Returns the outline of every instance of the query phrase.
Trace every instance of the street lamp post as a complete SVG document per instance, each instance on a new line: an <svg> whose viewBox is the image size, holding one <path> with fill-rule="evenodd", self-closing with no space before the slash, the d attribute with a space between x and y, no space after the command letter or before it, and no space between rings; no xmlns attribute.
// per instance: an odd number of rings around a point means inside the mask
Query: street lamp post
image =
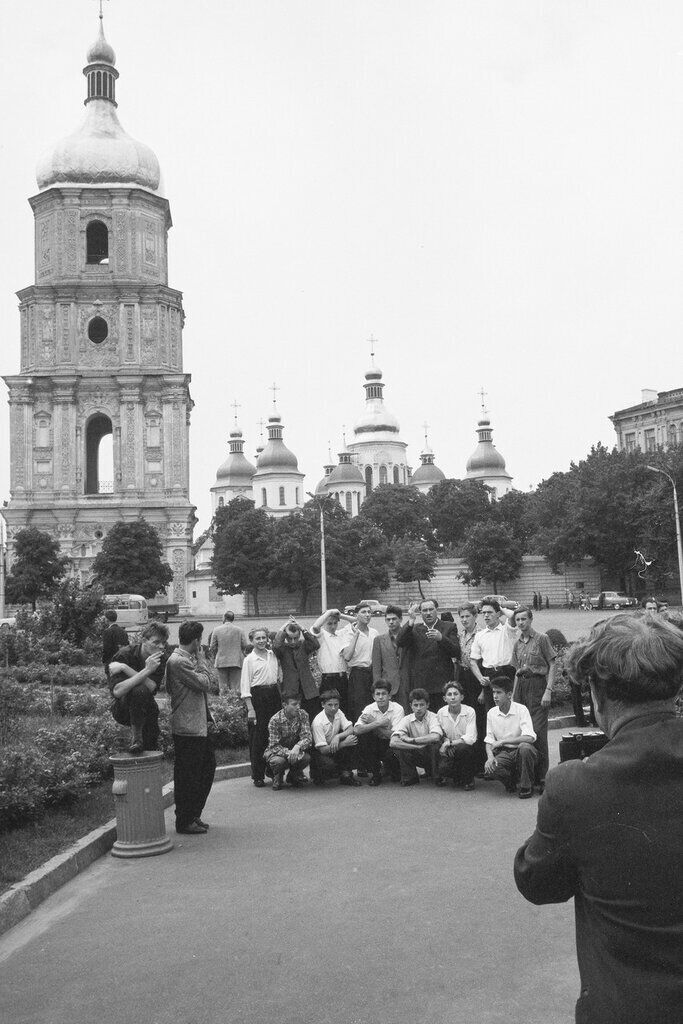
<svg viewBox="0 0 683 1024"><path fill-rule="evenodd" d="M324 524L323 505L319 498L310 492L306 492L309 497L318 505L320 518L320 550L321 572L321 612L327 611L327 594L326 571L325 532Z"/></svg>
<svg viewBox="0 0 683 1024"><path fill-rule="evenodd" d="M662 475L666 477L672 485L673 493L674 510L676 533L679 576L679 583L681 594L681 602L683 605L683 545L681 535L681 531L677 492L675 481L671 475L658 467L647 465L646 468Z"/></svg>

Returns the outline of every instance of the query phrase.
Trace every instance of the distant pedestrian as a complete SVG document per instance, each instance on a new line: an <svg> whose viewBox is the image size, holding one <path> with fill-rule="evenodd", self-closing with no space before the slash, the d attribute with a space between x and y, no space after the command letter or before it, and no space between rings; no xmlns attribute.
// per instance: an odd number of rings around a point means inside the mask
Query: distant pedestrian
<svg viewBox="0 0 683 1024"><path fill-rule="evenodd" d="M546 595L545 600L545 607L547 610L550 609L550 602L549 597L550 596Z"/></svg>
<svg viewBox="0 0 683 1024"><path fill-rule="evenodd" d="M536 592L534 590L533 595L533 610L538 610L538 596Z"/></svg>
<svg viewBox="0 0 683 1024"><path fill-rule="evenodd" d="M129 642L127 633L123 627L117 624L117 612L113 609L108 609L104 611L104 616L108 624L105 628L102 635L102 661L106 678L109 679L109 666L115 655L118 650L128 645Z"/></svg>
<svg viewBox="0 0 683 1024"><path fill-rule="evenodd" d="M224 695L231 690L239 693L241 674L241 669L245 655L249 649L248 639L240 628L234 624L234 612L226 611L223 617L223 624L215 628L211 636L209 652L214 661L215 666L218 672L220 694Z"/></svg>

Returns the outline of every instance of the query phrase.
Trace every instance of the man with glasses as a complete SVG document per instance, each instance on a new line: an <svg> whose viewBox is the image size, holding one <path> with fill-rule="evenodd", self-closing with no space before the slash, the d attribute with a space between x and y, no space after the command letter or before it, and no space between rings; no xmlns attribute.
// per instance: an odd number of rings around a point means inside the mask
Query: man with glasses
<svg viewBox="0 0 683 1024"><path fill-rule="evenodd" d="M118 651L109 666L109 687L114 699L111 711L117 723L131 726L131 744L128 751L134 755L140 754L145 750L156 750L159 732L158 723L159 709L154 697L163 679L167 659L166 650L169 632L167 626L154 620L141 631L139 643L124 647Z"/></svg>

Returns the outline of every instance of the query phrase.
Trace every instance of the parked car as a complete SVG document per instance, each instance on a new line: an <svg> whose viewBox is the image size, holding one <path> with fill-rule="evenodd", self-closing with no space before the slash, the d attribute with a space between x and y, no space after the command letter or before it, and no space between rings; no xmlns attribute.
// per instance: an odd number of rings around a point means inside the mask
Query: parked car
<svg viewBox="0 0 683 1024"><path fill-rule="evenodd" d="M386 612L388 606L374 599L361 599L355 604L346 605L343 612L348 615L354 615L358 603L364 603L370 606L373 616L383 616Z"/></svg>
<svg viewBox="0 0 683 1024"><path fill-rule="evenodd" d="M617 610L624 608L637 607L638 603L637 599L622 592L612 591L603 591L598 594L596 599L591 599L593 604L599 609L612 609Z"/></svg>

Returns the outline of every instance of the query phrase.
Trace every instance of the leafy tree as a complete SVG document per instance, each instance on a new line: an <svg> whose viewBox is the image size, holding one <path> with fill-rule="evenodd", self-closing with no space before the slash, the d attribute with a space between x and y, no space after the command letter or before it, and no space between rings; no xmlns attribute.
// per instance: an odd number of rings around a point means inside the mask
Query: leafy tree
<svg viewBox="0 0 683 1024"><path fill-rule="evenodd" d="M274 523L262 509L256 509L253 501L238 497L216 511L211 528L214 546L212 565L217 588L227 594L247 593L252 597L255 614L259 615L259 590L269 582L271 557L274 544Z"/></svg>
<svg viewBox="0 0 683 1024"><path fill-rule="evenodd" d="M531 553L532 542L537 526L537 498L535 492L525 492L517 490L510 490L491 506L492 517L494 521L503 523L509 526L525 553Z"/></svg>
<svg viewBox="0 0 683 1024"><path fill-rule="evenodd" d="M17 532L14 543L14 559L6 580L6 596L9 603L30 603L34 611L37 599L49 596L56 584L65 575L70 559L59 554L59 543L48 534L32 526Z"/></svg>
<svg viewBox="0 0 683 1024"><path fill-rule="evenodd" d="M492 508L489 491L480 481L451 479L446 479L433 486L427 496L427 510L438 545L450 549L458 548L469 528L476 523L489 521L492 516Z"/></svg>
<svg viewBox="0 0 683 1024"><path fill-rule="evenodd" d="M326 571L328 586L336 588L352 588L356 593L388 585L391 556L387 541L378 527L359 516L352 520L334 498L326 497L322 504L325 526L326 554ZM298 593L300 611L305 612L309 596L320 585L320 499L306 503L301 512L296 512L275 522L275 540L271 560L270 582L274 585Z"/></svg>
<svg viewBox="0 0 683 1024"><path fill-rule="evenodd" d="M461 547L462 556L467 564L467 568L459 572L459 576L465 583L477 586L484 580L491 582L494 593L498 593L498 584L514 579L519 575L522 563L522 548L507 525L492 523L476 523L468 530Z"/></svg>
<svg viewBox="0 0 683 1024"><path fill-rule="evenodd" d="M388 540L403 537L424 541L431 546L434 542L432 527L429 516L429 504L426 496L410 485L392 485L381 485L370 493L362 504L359 516L377 525Z"/></svg>
<svg viewBox="0 0 683 1024"><path fill-rule="evenodd" d="M399 582L416 582L421 596L424 600L424 595L421 585L421 580L431 580L435 574L438 555L423 542L408 538L402 538L393 543L394 575Z"/></svg>
<svg viewBox="0 0 683 1024"><path fill-rule="evenodd" d="M130 522L117 522L105 537L100 553L96 557L92 565L93 580L107 594L124 593L138 593L147 598L151 598L166 588L173 578L173 573L168 563L162 561L163 549L156 529L142 517Z"/></svg>

